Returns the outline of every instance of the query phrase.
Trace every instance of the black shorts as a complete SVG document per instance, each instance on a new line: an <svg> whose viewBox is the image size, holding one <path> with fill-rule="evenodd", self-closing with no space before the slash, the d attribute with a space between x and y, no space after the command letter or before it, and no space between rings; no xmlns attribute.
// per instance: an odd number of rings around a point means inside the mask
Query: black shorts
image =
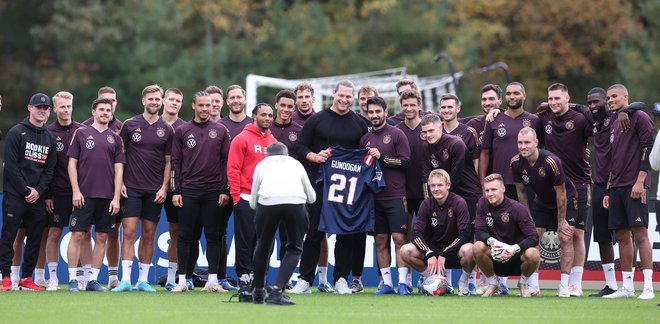
<svg viewBox="0 0 660 324"><path fill-rule="evenodd" d="M448 269L461 269L462 267L460 263L460 259L458 256L458 251L457 254L453 257L449 256L445 258L445 268ZM435 244L427 242L427 243L432 250L436 252L444 250L444 248L446 247ZM424 263L427 264L427 262L425 259ZM421 250L420 253L422 253Z"/></svg>
<svg viewBox="0 0 660 324"><path fill-rule="evenodd" d="M532 213L533 219L537 228L544 228L548 231L556 231L558 223L557 216L557 208L550 208L542 206L537 201L532 208ZM567 200L566 213L566 219L568 224L577 228L584 229L584 223L580 228L580 221L578 218L578 205L577 198L572 198Z"/></svg>
<svg viewBox="0 0 660 324"><path fill-rule="evenodd" d="M493 268L496 275L503 277L513 276L517 276L521 275L521 258L523 251L514 255L507 262L503 263L493 260Z"/></svg>
<svg viewBox="0 0 660 324"><path fill-rule="evenodd" d="M60 195L52 197L53 203L53 213L48 215L46 226L48 228L55 227L62 228L69 225L69 220L72 213L73 208L72 195L68 194L69 195Z"/></svg>
<svg viewBox="0 0 660 324"><path fill-rule="evenodd" d="M113 229L115 224L115 217L108 210L112 199L96 198L85 198L85 203L81 209L74 208L71 219L70 226L70 232L86 232L93 224L95 232L108 233Z"/></svg>
<svg viewBox="0 0 660 324"><path fill-rule="evenodd" d="M414 214L418 212L420 206L424 199L422 198L417 199L413 198L406 198L406 201L407 213Z"/></svg>
<svg viewBox="0 0 660 324"><path fill-rule="evenodd" d="M408 218L405 212L402 198L397 199L383 200L375 200L375 221L374 234L407 233L408 231L407 226Z"/></svg>
<svg viewBox="0 0 660 324"><path fill-rule="evenodd" d="M629 229L632 227L643 227L648 228L648 210L646 192L643 193L641 199L631 199L630 195L633 187L616 187L618 188L610 188L608 228L611 230L622 229Z"/></svg>
<svg viewBox="0 0 660 324"><path fill-rule="evenodd" d="M137 217L158 223L159 221L162 208L162 204L155 203L156 193L155 191L127 188L127 193L128 197L126 201L125 208L122 218Z"/></svg>
<svg viewBox="0 0 660 324"><path fill-rule="evenodd" d="M591 205L591 185L586 188L581 189L577 189L577 224L575 227L579 229L585 230L587 220L588 216L589 208Z"/></svg>
<svg viewBox="0 0 660 324"><path fill-rule="evenodd" d="M594 237L594 242L601 243L612 243L612 232L608 226L608 210L603 207L603 199L606 194L606 186L603 184L595 184L593 188L592 201L593 239Z"/></svg>
<svg viewBox="0 0 660 324"><path fill-rule="evenodd" d="M180 208L173 205L172 198L172 193L168 191L167 197L163 205L166 214L167 220L169 223L178 224L179 214L179 212Z"/></svg>

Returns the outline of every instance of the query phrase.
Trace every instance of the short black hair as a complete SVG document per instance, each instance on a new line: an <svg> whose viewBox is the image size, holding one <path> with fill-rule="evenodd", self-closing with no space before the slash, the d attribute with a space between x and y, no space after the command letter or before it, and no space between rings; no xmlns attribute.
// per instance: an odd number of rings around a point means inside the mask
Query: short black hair
<svg viewBox="0 0 660 324"><path fill-rule="evenodd" d="M266 106L271 108L272 110L272 106L270 104L261 102L263 103L259 103L253 108L252 113L252 115L255 116L258 112L258 111L262 106Z"/></svg>
<svg viewBox="0 0 660 324"><path fill-rule="evenodd" d="M387 104L385 100L381 97L379 96L376 96L368 98L366 103L367 105L367 111L369 105L377 105L383 108L383 110L387 110Z"/></svg>
<svg viewBox="0 0 660 324"><path fill-rule="evenodd" d="M108 104L112 106L112 100L107 98L96 98L92 103L92 110L95 110L99 104Z"/></svg>

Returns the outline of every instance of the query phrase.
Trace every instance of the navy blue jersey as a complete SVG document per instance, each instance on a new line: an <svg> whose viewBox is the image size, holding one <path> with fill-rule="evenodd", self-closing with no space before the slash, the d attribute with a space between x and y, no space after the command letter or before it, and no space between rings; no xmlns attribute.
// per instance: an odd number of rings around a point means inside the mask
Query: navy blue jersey
<svg viewBox="0 0 660 324"><path fill-rule="evenodd" d="M316 183L323 183L323 200L319 227L319 231L335 234L351 234L369 232L374 230L374 196L386 185L378 161L368 154L368 149L352 150L345 149L339 146L333 146L329 151L329 157L326 162L320 165L318 177Z"/></svg>

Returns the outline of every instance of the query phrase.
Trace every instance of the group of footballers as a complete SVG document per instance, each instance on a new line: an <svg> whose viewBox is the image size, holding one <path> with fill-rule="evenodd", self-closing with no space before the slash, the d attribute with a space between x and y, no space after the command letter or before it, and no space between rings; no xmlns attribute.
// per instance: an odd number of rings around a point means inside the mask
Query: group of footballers
<svg viewBox="0 0 660 324"><path fill-rule="evenodd" d="M592 207L594 240L598 243L607 286L592 296L607 298L634 297L633 241L639 252L645 287L638 299L653 299L651 247L648 234L647 190L650 184L649 154L653 145L653 126L641 103L629 103L627 89L621 84L589 90L585 105L571 105L568 88L559 82L548 86L548 101L533 114L525 111L525 85L512 81L503 92L498 85L488 84L481 89L482 116L459 118L461 100L453 94L442 95L437 113L425 110L416 83L406 78L395 83L401 112L389 117L387 103L372 86L357 88L348 80L339 81L333 92L332 107L314 112L314 88L306 82L277 94L274 105L261 103L252 109L252 118L245 113L245 92L238 84L226 88L227 117L221 115L225 92L215 85L192 95L193 120L183 121L178 115L185 99L181 90L150 85L142 90L143 113L122 122L115 118L118 94L110 87L101 88L91 107L92 117L81 124L72 120L73 94L63 91L50 98L40 92L29 99L29 117L8 132L5 153L3 222L0 251L1 290L58 290L58 245L64 225L72 232L68 250L69 291L156 291L147 280L154 252L154 239L163 206L170 228L166 290L180 293L194 289L192 279L201 233L205 233L209 275L203 291L216 292L238 290L248 295L252 293L258 242L253 205L253 173L271 143L280 141L304 167L318 199L306 207L307 220L302 251L293 243L302 233L287 233L286 226L280 224L281 256L293 252L300 261L300 276L294 286L278 284L272 304L288 304L280 293L309 294L318 271L318 291L347 294L363 292L362 277L367 234L375 236L380 283L376 294L412 294L412 267L420 273L420 281L433 275L451 276L449 269L462 269L457 291L460 296L508 294L507 276L521 276L518 285L522 297L539 296L539 239L545 231L557 231L560 242L561 281L557 293L559 297L581 296L585 253L584 235L588 212ZM317 175L326 162L355 172L354 164L337 161L341 149L362 150L379 164L378 180L349 178L339 171L317 183ZM238 288L227 280L227 223L234 214ZM327 281L327 234L336 234L334 288ZM614 274L613 241L618 244L624 284L618 286ZM98 277L104 256L108 261L108 288L101 287ZM137 249L138 279L134 285L131 278L138 228L140 239ZM390 240L394 243L398 281L397 287L392 278ZM355 188L363 188L362 181L376 196L362 198ZM46 127L52 107L57 119ZM590 136L594 137L594 152L586 148ZM360 112L351 111L357 93ZM353 222L364 215L366 227ZM362 199L373 199L373 204L356 204ZM355 218L343 224L341 218ZM44 264L50 275L46 281Z"/></svg>

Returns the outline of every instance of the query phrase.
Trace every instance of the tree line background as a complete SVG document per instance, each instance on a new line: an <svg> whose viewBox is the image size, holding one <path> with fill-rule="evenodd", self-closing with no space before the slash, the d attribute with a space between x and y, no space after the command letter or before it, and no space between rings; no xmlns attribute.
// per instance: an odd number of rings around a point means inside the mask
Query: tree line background
<svg viewBox="0 0 660 324"><path fill-rule="evenodd" d="M285 0L246 1L228 0L126 0L114 1L92 0L20 1L0 0L0 92L3 102L0 127L4 131L24 117L29 96L38 91L51 95L65 89L74 94L74 118L81 121L89 117L89 107L99 87L109 85L117 89L119 104L117 114L121 120L143 111L140 102L142 87L154 83L183 90L185 95L182 117L191 118L190 99L192 93L213 84L226 88L230 84L243 84L248 73L285 78L302 78L354 73L403 66L408 67L408 73L424 76L448 73L445 64L432 64L432 59L439 51L452 55L457 71L466 71L500 61L509 65L513 79L525 83L528 94L526 109L531 110L547 97L546 87L554 81L569 85L573 102L585 102L588 89L597 86L605 88L614 83L625 83L629 88L631 101L643 101L650 104L658 100L660 73L659 25L660 2L652 0L462 0L383 0L307 1ZM484 73L462 78L458 89L463 103L463 116L479 113L479 89L484 82L506 83L500 72ZM272 95L265 91L258 100L272 102Z"/></svg>

